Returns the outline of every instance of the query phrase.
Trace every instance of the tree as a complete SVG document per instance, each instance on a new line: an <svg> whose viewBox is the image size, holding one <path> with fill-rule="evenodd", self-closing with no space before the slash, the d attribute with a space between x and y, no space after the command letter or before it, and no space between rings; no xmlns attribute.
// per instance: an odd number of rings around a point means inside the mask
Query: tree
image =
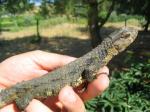
<svg viewBox="0 0 150 112"><path fill-rule="evenodd" d="M146 23L144 26L144 30L147 31L148 31L148 29L150 22L150 0L143 0L145 1L141 0L131 0L131 7L132 5L131 9L133 12L132 13L134 14L141 15L145 17Z"/></svg>
<svg viewBox="0 0 150 112"><path fill-rule="evenodd" d="M6 11L4 6L5 0L0 0L0 36L2 31L2 26L1 24L2 20L1 22L1 17Z"/></svg>
<svg viewBox="0 0 150 112"><path fill-rule="evenodd" d="M10 13L14 15L18 13L21 13L32 8L32 6L29 2L29 0L6 0L5 5L6 10Z"/></svg>
<svg viewBox="0 0 150 112"><path fill-rule="evenodd" d="M100 29L98 23L99 23L98 10L98 3L96 0L92 2L90 0L89 3L89 7L88 18L88 22L90 34L91 42L92 47L96 47L99 43L99 42L103 41L102 40L100 36L100 30L99 32Z"/></svg>
<svg viewBox="0 0 150 112"><path fill-rule="evenodd" d="M144 17L146 21L146 23L142 26L144 26L144 30L147 31L148 31L148 29L150 22L150 10L149 12L150 6L150 0L129 0L125 1L125 0L124 1L120 0L117 0L117 2L119 5L119 7L117 9L118 12L125 12L129 14L136 15L140 15Z"/></svg>
<svg viewBox="0 0 150 112"><path fill-rule="evenodd" d="M116 2L114 1L116 0L110 1L112 0L85 0L86 3L89 4L88 21L89 28L91 40L92 47L96 47L98 44L102 42L102 39L100 35L100 30L106 22L110 16L114 8ZM101 14L104 10L105 11L105 15L101 15Z"/></svg>
<svg viewBox="0 0 150 112"><path fill-rule="evenodd" d="M53 15L55 11L55 8L54 3L50 2L46 0L42 0L42 3L40 7L40 11L39 12L42 16L43 17L47 18Z"/></svg>
<svg viewBox="0 0 150 112"><path fill-rule="evenodd" d="M74 14L75 13L74 10L77 2L81 0L56 0L54 4L55 4L56 8L56 13L61 14L67 15L65 16L69 19L71 19L71 18Z"/></svg>

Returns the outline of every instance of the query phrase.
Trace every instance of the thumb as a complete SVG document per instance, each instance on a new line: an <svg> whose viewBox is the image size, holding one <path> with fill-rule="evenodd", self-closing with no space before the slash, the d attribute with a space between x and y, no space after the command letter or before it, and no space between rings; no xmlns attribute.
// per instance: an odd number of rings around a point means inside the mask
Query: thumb
<svg viewBox="0 0 150 112"><path fill-rule="evenodd" d="M52 110L51 110L45 105L41 102L35 99L33 99L30 103L25 110L25 112L52 112Z"/></svg>
<svg viewBox="0 0 150 112"><path fill-rule="evenodd" d="M70 86L67 86L63 88L60 92L58 98L59 96L59 100L63 105L64 109L68 111L66 112L85 112L85 109L84 104L82 100L80 98L73 90Z"/></svg>

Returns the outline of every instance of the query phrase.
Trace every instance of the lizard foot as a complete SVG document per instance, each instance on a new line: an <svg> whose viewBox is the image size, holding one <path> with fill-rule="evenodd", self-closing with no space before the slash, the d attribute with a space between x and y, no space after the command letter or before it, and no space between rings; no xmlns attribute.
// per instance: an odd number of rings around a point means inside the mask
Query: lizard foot
<svg viewBox="0 0 150 112"><path fill-rule="evenodd" d="M29 103L33 98L31 94L29 93L25 93L27 94L23 94L22 97L16 99L15 101L17 106L20 110L24 110L28 105Z"/></svg>

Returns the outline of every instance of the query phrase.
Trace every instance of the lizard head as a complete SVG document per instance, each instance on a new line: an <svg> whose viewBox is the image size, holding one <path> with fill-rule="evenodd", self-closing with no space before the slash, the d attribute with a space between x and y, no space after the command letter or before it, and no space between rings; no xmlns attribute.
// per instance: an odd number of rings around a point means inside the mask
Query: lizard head
<svg viewBox="0 0 150 112"><path fill-rule="evenodd" d="M137 30L130 28L124 28L119 31L115 32L110 35L110 37L112 40L114 47L118 50L116 51L121 52L127 47L136 39L138 32Z"/></svg>

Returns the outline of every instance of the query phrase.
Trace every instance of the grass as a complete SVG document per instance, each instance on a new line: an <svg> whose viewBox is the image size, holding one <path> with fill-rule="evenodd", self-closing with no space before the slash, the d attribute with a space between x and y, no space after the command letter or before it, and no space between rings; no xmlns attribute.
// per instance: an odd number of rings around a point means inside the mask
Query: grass
<svg viewBox="0 0 150 112"><path fill-rule="evenodd" d="M143 28L141 28L139 23L138 20L133 19L129 19L127 22L127 27L132 27L136 29L140 30ZM122 22L108 22L103 26L107 27L111 27L120 28L125 27L125 22L124 21Z"/></svg>
<svg viewBox="0 0 150 112"><path fill-rule="evenodd" d="M36 18L37 18L36 16L27 14L23 14L21 15L15 16L2 18L0 19L1 23L1 26L4 28L8 29L13 32L15 32L26 29L27 27L36 26ZM60 16L55 16L55 17L53 16L46 19L45 19L42 17L38 17L39 18L40 26L42 29L43 27L46 28L52 26L58 25L64 23L74 23L82 25L87 25L87 19L83 18L71 18L69 21L65 15L60 15L62 16L58 15ZM116 15L114 12L108 21L108 26L111 22L111 24L115 24L115 27L117 23L118 25L116 26L124 26L124 18L126 18L122 15ZM139 27L141 25L141 21L143 21L144 20L140 17L138 16L132 17L134 16L126 16L128 17L127 20L127 24L130 26L135 26Z"/></svg>
<svg viewBox="0 0 150 112"><path fill-rule="evenodd" d="M8 29L13 32L15 32L26 29L26 27L36 26L36 17L32 15L22 15L14 17L12 16L13 17L2 18L0 19L1 23L1 27ZM58 25L64 23L72 23L85 24L87 23L85 19L81 18L76 20L75 18L74 18L70 20L67 19L66 16L62 16L64 15L60 16L51 17L47 19L45 19L41 17L39 17L40 27L42 27L46 28L46 27Z"/></svg>
<svg viewBox="0 0 150 112"><path fill-rule="evenodd" d="M85 29L87 25L86 24L86 20L81 18L76 20L74 19L69 20L65 17L67 16L57 16L55 17L51 17L47 19L41 18L39 20L40 35L43 36L49 37L60 36L68 36L73 37L71 36L76 36L83 39L87 38L87 32L85 31L78 31L81 29ZM4 29L8 29L10 31L4 31L0 36L6 39L12 39L20 37L24 37L32 35L36 35L36 18L31 15L19 15L21 16L13 17L12 19L9 17L5 19L6 18L2 18L1 20L2 24L2 28Z"/></svg>
<svg viewBox="0 0 150 112"><path fill-rule="evenodd" d="M40 33L41 36L51 37L58 36L74 36L78 37L82 39L86 39L88 38L87 27L87 20L83 18L73 18L70 20L67 19L66 16L62 15L63 16L59 16L51 17L47 19L40 17L39 23ZM35 16L27 14L29 15L23 14L25 15L21 15L14 17L1 18L1 20L2 28L7 29L10 31L4 32L0 36L1 37L9 39L13 39L15 38L28 36L32 35L36 35L36 21ZM139 29L140 29L140 24L137 18L129 18L127 22L127 26L132 27ZM119 28L124 27L124 22L120 21L121 22L109 22L105 24L105 27L112 27Z"/></svg>
<svg viewBox="0 0 150 112"><path fill-rule="evenodd" d="M50 37L66 36L73 37L77 37L81 39L86 39L88 38L88 34L87 34L85 25L78 25L74 23L63 23L61 24L53 26L41 27L40 28L40 35L42 36L52 38ZM33 35L36 35L36 27L34 26L29 26L31 27L27 27L19 31L15 32L3 32L0 37L2 37L6 39L11 39L20 38ZM84 29L83 30L85 29L85 31L80 31L80 30Z"/></svg>
<svg viewBox="0 0 150 112"><path fill-rule="evenodd" d="M50 27L46 29L42 29L41 31L41 35L46 36L50 35L48 36L52 37L63 36L76 37L76 36L81 39L86 39L87 37L87 32L83 32L78 30L83 29L86 27L83 25L72 24L74 23L70 24L72 23L68 24L70 23L62 23L64 24L53 26L54 27Z"/></svg>
<svg viewBox="0 0 150 112"><path fill-rule="evenodd" d="M75 37L83 39L87 39L89 36L88 37L87 26L87 20L84 18L73 18L69 20L63 14L62 16L58 15L60 16L50 17L47 19L40 17L39 21L40 35L46 37L64 36ZM36 35L36 20L34 15L24 14L23 14L15 17L13 17L1 18L1 26L4 30L5 29L10 31L4 31L0 36L0 38L11 39L20 38L33 35ZM109 19L120 19L119 22L114 21L110 21L105 24L105 27L117 28L121 28L125 26L124 25L123 18L121 21L122 16L118 16L114 15ZM127 26L129 27L133 27L137 29L142 29L138 26L140 26L139 18L138 17L134 18L132 17L128 17Z"/></svg>

